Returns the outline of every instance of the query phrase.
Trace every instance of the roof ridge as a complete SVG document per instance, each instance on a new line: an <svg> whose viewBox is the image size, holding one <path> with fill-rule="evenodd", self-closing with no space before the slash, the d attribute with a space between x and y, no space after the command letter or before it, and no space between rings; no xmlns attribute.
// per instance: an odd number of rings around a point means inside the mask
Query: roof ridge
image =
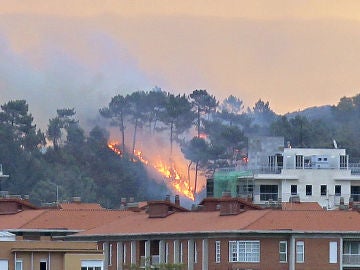
<svg viewBox="0 0 360 270"><path fill-rule="evenodd" d="M52 211L57 211L55 212L61 211L59 212L64 211L62 212L67 211L95 211L112 212L133 212L127 209L100 209L82 208L67 208L65 209L47 209L45 210Z"/></svg>
<svg viewBox="0 0 360 270"><path fill-rule="evenodd" d="M25 223L20 226L19 228L21 228L25 227L25 225L29 224L29 223L38 218L42 215L48 211L45 209L36 209L35 211L39 210L40 211L41 211L39 214L30 219ZM30 210L25 210L28 211Z"/></svg>
<svg viewBox="0 0 360 270"><path fill-rule="evenodd" d="M246 229L248 228L255 223L260 219L265 217L268 214L272 212L272 210L265 210L261 211L256 211L262 213L262 215L261 215L253 221L249 223L241 229Z"/></svg>

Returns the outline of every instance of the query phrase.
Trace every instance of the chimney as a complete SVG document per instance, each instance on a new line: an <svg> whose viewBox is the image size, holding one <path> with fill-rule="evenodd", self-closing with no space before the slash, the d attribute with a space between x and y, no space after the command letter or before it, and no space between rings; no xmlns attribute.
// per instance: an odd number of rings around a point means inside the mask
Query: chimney
<svg viewBox="0 0 360 270"><path fill-rule="evenodd" d="M240 213L241 212L241 208L239 203L236 198L232 198L231 196L231 192L229 191L223 191L222 193L222 197L220 200L220 216L232 215L236 215Z"/></svg>
<svg viewBox="0 0 360 270"><path fill-rule="evenodd" d="M81 197L72 197L72 202L77 203L81 203Z"/></svg>
<svg viewBox="0 0 360 270"><path fill-rule="evenodd" d="M175 204L176 206L180 206L180 199L179 195L175 195Z"/></svg>
<svg viewBox="0 0 360 270"><path fill-rule="evenodd" d="M167 204L163 201L150 201L152 202L148 202L148 210L149 218L162 218L166 217L175 211L169 211L169 205Z"/></svg>
<svg viewBox="0 0 360 270"><path fill-rule="evenodd" d="M126 198L122 197L124 198L121 198L120 206L120 210L121 208L122 210L126 208L127 202L126 203Z"/></svg>

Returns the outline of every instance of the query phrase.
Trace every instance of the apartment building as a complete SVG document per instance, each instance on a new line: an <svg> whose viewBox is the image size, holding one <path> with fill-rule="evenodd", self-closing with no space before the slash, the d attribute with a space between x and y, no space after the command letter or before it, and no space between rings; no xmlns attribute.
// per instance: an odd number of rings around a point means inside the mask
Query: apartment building
<svg viewBox="0 0 360 270"><path fill-rule="evenodd" d="M320 270L325 269L329 270L336 269L347 270L360 268L360 213L354 210L332 211L327 211L321 208L314 210L276 210L253 207L249 204L243 204L239 198L230 198L218 199L219 205L214 209L212 200L205 203L195 211L187 212L172 211L167 203L162 205L159 201L155 205L150 204L147 212L142 211L131 214L105 225L72 235L66 236L67 240L75 241L80 240L96 241L105 253L104 269L111 270L129 269L135 266L143 268L149 267L156 268L163 264L172 265L173 269L181 265L186 269L193 270L220 269L263 269L272 270L285 269L296 270L315 269Z"/></svg>
<svg viewBox="0 0 360 270"><path fill-rule="evenodd" d="M116 210L112 211L101 208L98 204L71 203L61 204L56 209L42 209L33 205L26 199L21 198L21 196L7 196L4 198L0 198L0 270L71 270L75 269L84 270L103 270L104 255L103 250L98 249L97 243L93 241L64 241L57 238L69 234L73 234L111 221L122 215L126 215L127 212Z"/></svg>
<svg viewBox="0 0 360 270"><path fill-rule="evenodd" d="M232 169L227 168L216 172L213 178L208 179L208 196L217 196L226 190L230 191L232 196L249 197L257 204L268 204L276 202L288 202L294 200L299 200L303 202L317 202L323 207L331 209L354 202L360 201L360 177L359 164L351 164L345 149L332 148L328 149L313 149L284 147L284 140L280 137L255 137L249 139L249 153L247 163Z"/></svg>
<svg viewBox="0 0 360 270"><path fill-rule="evenodd" d="M77 270L119 270L132 269L136 267L157 269L163 265L171 269L207 270L214 269L222 270L235 269L273 270L284 269L290 270L325 269L354 270L360 268L360 214L358 208L328 211L307 202L290 203L292 207L278 208L263 208L247 200L231 197L228 192L222 198L206 198L191 211L182 207L178 198L173 202L168 200L148 202L146 206L138 208L133 207L133 211L121 210L92 209L88 207L74 205L58 209L25 209L0 214L0 270Z"/></svg>

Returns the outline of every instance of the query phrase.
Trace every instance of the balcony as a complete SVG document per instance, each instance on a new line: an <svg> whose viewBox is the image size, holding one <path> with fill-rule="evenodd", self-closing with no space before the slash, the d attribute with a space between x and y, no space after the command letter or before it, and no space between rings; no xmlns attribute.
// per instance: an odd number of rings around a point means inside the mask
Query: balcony
<svg viewBox="0 0 360 270"><path fill-rule="evenodd" d="M360 254L343 254L343 265L346 266L360 266Z"/></svg>
<svg viewBox="0 0 360 270"><path fill-rule="evenodd" d="M143 269L149 268L147 267L153 268L160 264L160 256L158 255L151 255L151 257L147 257L147 259L145 256L141 256L140 261L140 268Z"/></svg>

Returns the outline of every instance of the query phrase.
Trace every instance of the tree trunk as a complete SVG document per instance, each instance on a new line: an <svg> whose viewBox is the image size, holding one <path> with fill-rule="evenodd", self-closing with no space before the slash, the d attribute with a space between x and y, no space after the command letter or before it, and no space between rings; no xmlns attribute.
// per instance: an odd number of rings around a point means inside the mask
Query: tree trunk
<svg viewBox="0 0 360 270"><path fill-rule="evenodd" d="M124 156L125 152L125 130L124 123L123 114L121 114L120 119L121 123L120 124L120 129L122 136L122 153Z"/></svg>
<svg viewBox="0 0 360 270"><path fill-rule="evenodd" d="M132 152L133 156L135 154L135 150L136 138L137 133L138 119L136 117L135 123L134 130L133 139Z"/></svg>
<svg viewBox="0 0 360 270"><path fill-rule="evenodd" d="M187 177L188 175L189 189L191 188L190 170L192 163L192 162L191 160L188 166L187 175L188 173Z"/></svg>
<svg viewBox="0 0 360 270"><path fill-rule="evenodd" d="M172 160L173 146L173 122L171 122L170 127L170 157Z"/></svg>
<svg viewBox="0 0 360 270"><path fill-rule="evenodd" d="M197 161L195 167L195 174L194 189L194 199L195 197L195 196L197 188L197 183L198 173L198 169L199 161Z"/></svg>
<svg viewBox="0 0 360 270"><path fill-rule="evenodd" d="M200 108L199 106L197 112L197 116L198 130L198 138L200 138L200 126L201 125L200 121L201 123L200 118Z"/></svg>

